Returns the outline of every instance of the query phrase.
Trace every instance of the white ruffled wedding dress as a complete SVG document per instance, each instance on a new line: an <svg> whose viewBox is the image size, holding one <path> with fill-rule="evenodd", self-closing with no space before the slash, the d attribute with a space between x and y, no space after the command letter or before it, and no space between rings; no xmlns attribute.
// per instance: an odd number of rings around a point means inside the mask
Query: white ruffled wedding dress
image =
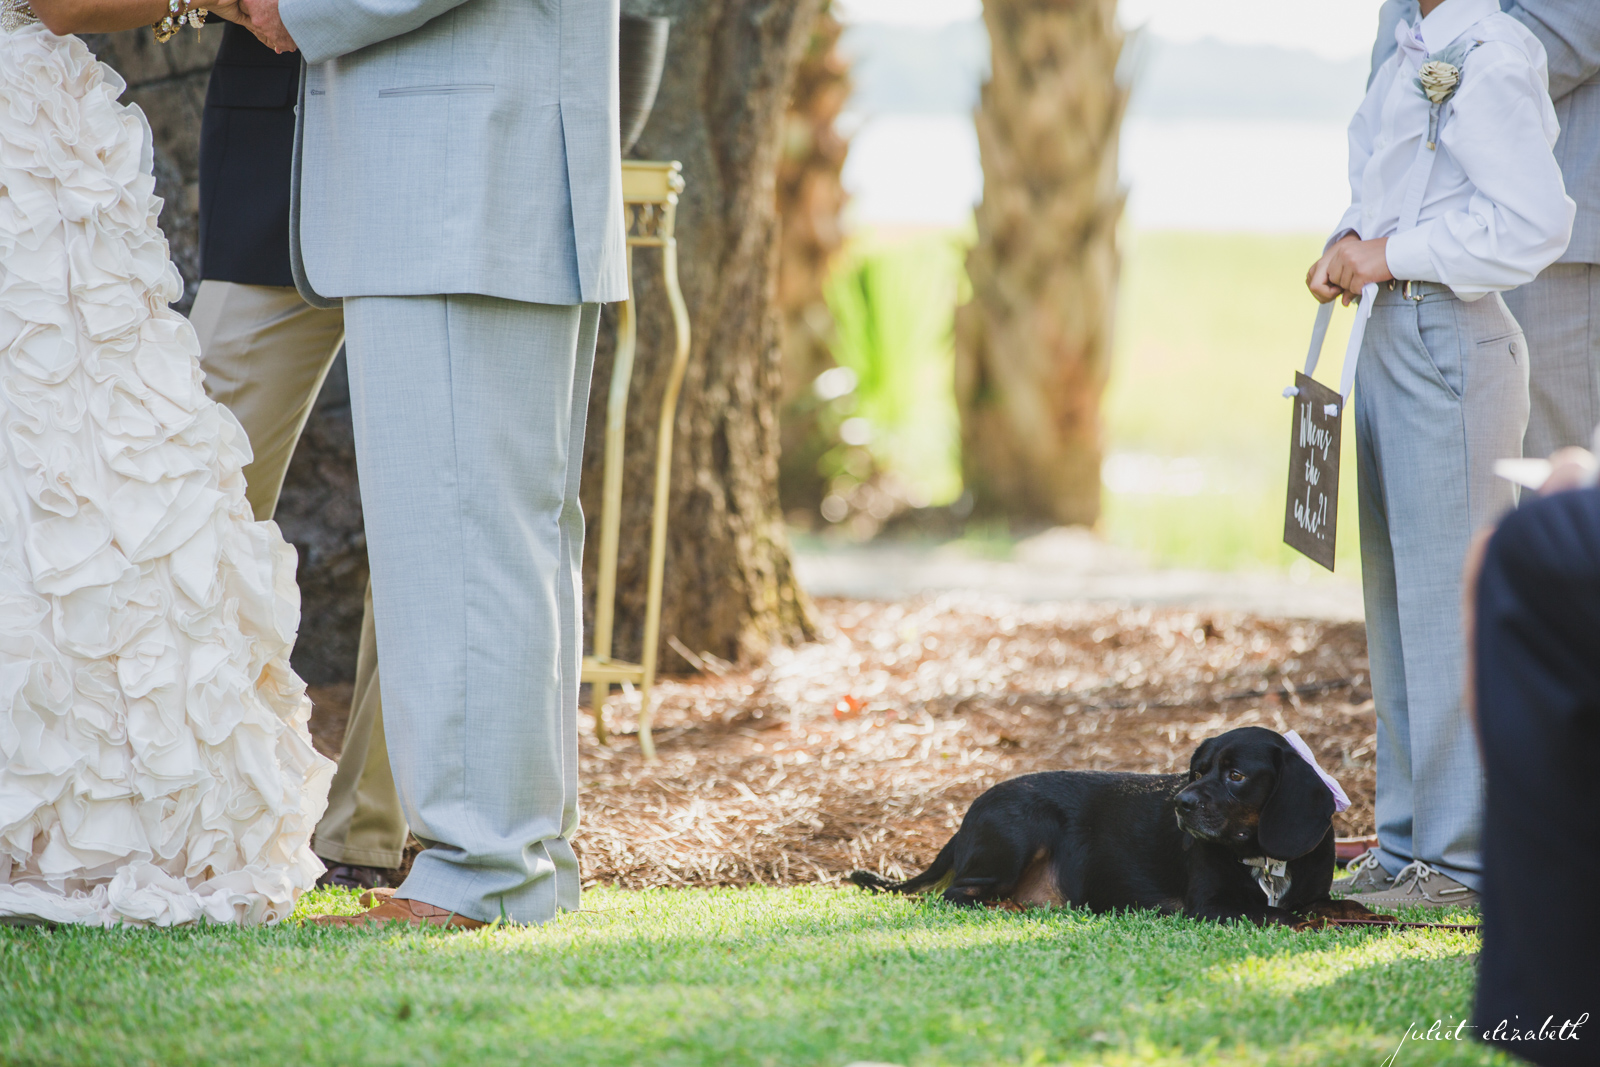
<svg viewBox="0 0 1600 1067"><path fill-rule="evenodd" d="M197 338L188 321L167 306L182 290L156 219L150 130L141 110L116 103L125 84L75 37L56 37L34 20L20 0L0 0L0 581L0 917L89 924L261 923L282 919L324 868L308 847L334 768L310 746L305 688L288 664L299 616L294 553L272 523L253 522L241 472L250 448L237 420L203 393Z"/></svg>

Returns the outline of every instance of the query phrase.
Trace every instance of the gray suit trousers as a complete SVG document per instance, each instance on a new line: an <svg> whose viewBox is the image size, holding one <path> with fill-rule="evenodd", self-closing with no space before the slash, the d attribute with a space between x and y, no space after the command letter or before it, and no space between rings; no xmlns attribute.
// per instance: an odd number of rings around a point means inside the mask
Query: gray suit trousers
<svg viewBox="0 0 1600 1067"><path fill-rule="evenodd" d="M1482 772L1471 722L1463 701L1465 666L1462 569L1472 534L1515 505L1514 488L1491 473L1495 458L1518 456L1528 417L1528 349L1520 328L1498 294L1463 303L1442 286L1424 284L1421 303L1381 286L1361 351L1354 392L1362 568L1372 686L1378 721L1376 812L1380 862L1391 875L1418 859L1476 890L1481 881Z"/></svg>
<svg viewBox="0 0 1600 1067"><path fill-rule="evenodd" d="M580 571L584 524L577 495L599 305L541 305L475 295L348 298L345 307L352 405L371 568L385 726L396 787L411 831L427 846L397 893L483 921L541 922L579 904L579 873L570 838L577 825L576 705L581 658Z"/></svg>
<svg viewBox="0 0 1600 1067"><path fill-rule="evenodd" d="M1542 458L1559 448L1574 445L1589 447L1600 420L1600 267L1585 263L1557 263L1547 268L1533 282L1504 294L1505 301L1526 332L1531 356L1530 417L1523 454Z"/></svg>

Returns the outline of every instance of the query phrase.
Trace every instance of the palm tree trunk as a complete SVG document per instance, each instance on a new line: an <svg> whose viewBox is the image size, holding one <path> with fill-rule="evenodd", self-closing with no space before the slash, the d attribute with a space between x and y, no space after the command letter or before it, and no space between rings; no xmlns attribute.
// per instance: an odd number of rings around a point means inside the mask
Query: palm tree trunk
<svg viewBox="0 0 1600 1067"><path fill-rule="evenodd" d="M1099 517L1101 450L1099 404L1107 376L1119 259L1117 232L1124 196L1118 181L1118 139L1128 91L1116 78L1123 37L1115 22L1115 0L985 0L984 13L992 48L992 71L976 119L986 189L977 213L978 241L966 260L974 296L957 316L957 393L962 422L964 476L978 513L1001 516L1026 524L1091 524Z"/></svg>
<svg viewBox="0 0 1600 1067"><path fill-rule="evenodd" d="M842 214L846 199L840 178L849 146L834 125L851 92L848 62L837 47L843 28L825 1L797 71L784 126L777 181L778 212L781 230L777 301L782 319L782 392L779 404L781 441L779 488L784 509L804 514L806 526L814 522L826 490L826 480L818 468L820 453L816 420L817 406L810 389L817 376L835 363L829 349L833 325L823 293L833 258L843 243Z"/></svg>

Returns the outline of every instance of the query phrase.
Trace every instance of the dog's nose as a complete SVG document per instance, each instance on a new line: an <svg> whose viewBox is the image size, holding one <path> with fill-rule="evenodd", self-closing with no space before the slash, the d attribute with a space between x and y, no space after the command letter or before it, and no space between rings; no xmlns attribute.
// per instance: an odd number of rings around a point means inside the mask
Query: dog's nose
<svg viewBox="0 0 1600 1067"><path fill-rule="evenodd" d="M1199 802L1198 798L1191 794L1180 794L1177 799L1177 806L1180 812L1187 814L1192 814L1199 806Z"/></svg>

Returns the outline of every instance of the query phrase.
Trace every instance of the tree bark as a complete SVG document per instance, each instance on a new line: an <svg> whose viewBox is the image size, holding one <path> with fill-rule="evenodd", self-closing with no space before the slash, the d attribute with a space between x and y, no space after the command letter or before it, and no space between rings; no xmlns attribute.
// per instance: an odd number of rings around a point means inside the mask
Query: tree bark
<svg viewBox="0 0 1600 1067"><path fill-rule="evenodd" d="M778 421L781 363L775 289L778 241L775 188L781 129L793 77L817 19L821 0L633 0L628 13L667 16L673 21L664 81L634 157L682 161L687 185L677 215L680 274L693 328L692 355L678 411L662 631L692 649L735 660L757 656L773 644L805 639L814 631L810 610L793 572L777 496ZM672 350L672 326L660 280L658 251L642 248L633 254L640 343L630 395L615 654L637 657L641 645L657 415ZM584 505L590 521L585 568L589 619L593 608L606 394L614 346L608 337L597 354L584 461ZM684 667L663 641L662 667Z"/></svg>
<svg viewBox="0 0 1600 1067"><path fill-rule="evenodd" d="M1100 402L1107 375L1119 258L1116 233L1124 198L1118 179L1118 138L1128 91L1115 77L1123 39L1115 20L1115 0L985 0L984 16L992 46L992 72L976 116L985 187L977 215L978 241L966 260L974 298L958 312L956 380L962 427L964 475L977 512L1034 524L1092 524L1100 514Z"/></svg>

